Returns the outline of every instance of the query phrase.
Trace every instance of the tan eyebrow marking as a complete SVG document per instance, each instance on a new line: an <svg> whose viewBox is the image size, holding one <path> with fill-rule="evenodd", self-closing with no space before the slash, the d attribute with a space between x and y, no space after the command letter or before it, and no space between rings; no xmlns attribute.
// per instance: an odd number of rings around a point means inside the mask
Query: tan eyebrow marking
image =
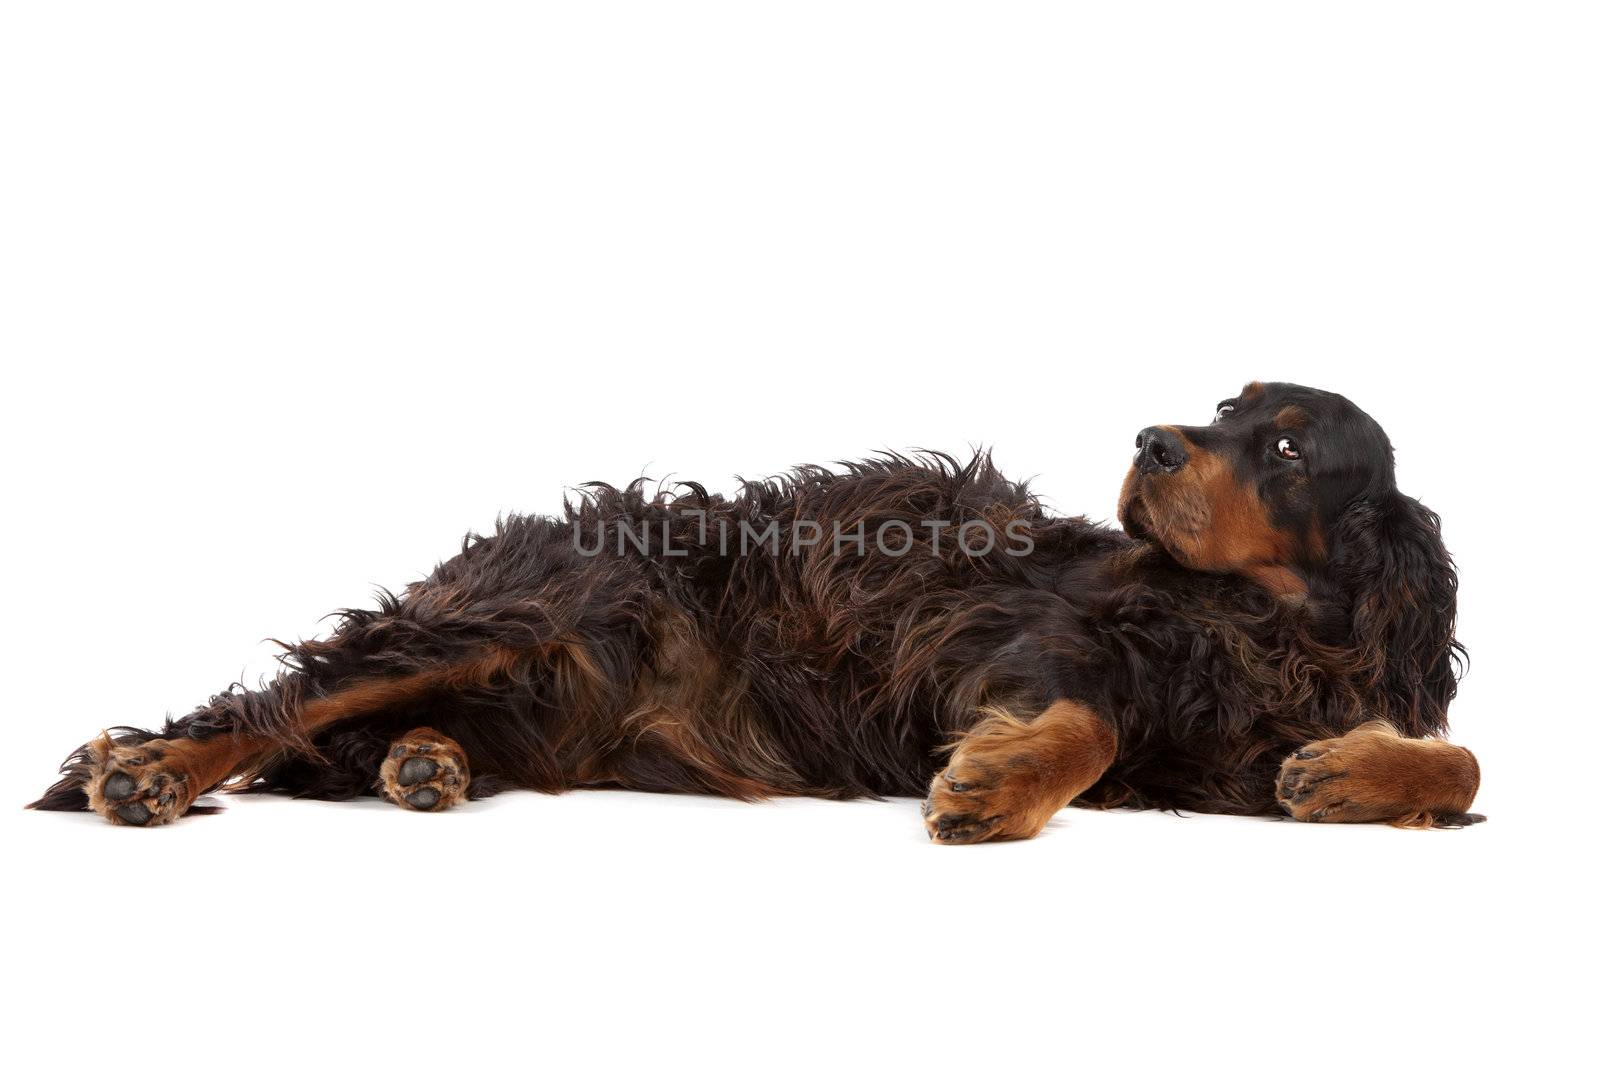
<svg viewBox="0 0 1600 1067"><path fill-rule="evenodd" d="M1240 399L1246 401L1253 401L1261 396L1264 391L1264 385L1258 381L1252 381L1246 385L1240 394Z"/></svg>
<svg viewBox="0 0 1600 1067"><path fill-rule="evenodd" d="M1279 411L1274 420L1274 425L1280 429L1286 429L1303 430L1308 422L1308 414L1298 406L1290 405Z"/></svg>

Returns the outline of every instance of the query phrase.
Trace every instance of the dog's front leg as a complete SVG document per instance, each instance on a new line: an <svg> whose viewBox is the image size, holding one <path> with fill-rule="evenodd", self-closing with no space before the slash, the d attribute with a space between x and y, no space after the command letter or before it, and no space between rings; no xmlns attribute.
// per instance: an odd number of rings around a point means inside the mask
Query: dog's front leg
<svg viewBox="0 0 1600 1067"><path fill-rule="evenodd" d="M984 717L953 746L948 766L935 778L922 809L929 838L941 843L968 843L1029 838L1037 834L1054 814L1099 779L1114 760L1118 743L1113 728L1087 705L1073 700L1059 700L1028 720L1002 708L985 709Z"/></svg>
<svg viewBox="0 0 1600 1067"><path fill-rule="evenodd" d="M1479 766L1471 751L1434 738L1407 738L1388 722L1372 721L1338 738L1307 744L1283 762L1277 781L1279 805L1296 820L1312 822L1386 822L1406 827L1458 826L1481 821L1483 817L1467 813L1479 786Z"/></svg>

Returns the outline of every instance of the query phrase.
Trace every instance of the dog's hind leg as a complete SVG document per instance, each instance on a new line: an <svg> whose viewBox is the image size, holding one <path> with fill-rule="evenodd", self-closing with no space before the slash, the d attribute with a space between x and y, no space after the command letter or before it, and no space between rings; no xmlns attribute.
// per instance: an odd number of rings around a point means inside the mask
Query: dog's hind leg
<svg viewBox="0 0 1600 1067"><path fill-rule="evenodd" d="M395 742L380 768L378 787L381 796L400 807L420 811L443 811L466 799L470 776L467 755L455 742L434 730L423 727L410 730Z"/></svg>
<svg viewBox="0 0 1600 1067"><path fill-rule="evenodd" d="M405 674L353 679L329 693L307 694L317 687L306 673L288 672L260 692L228 691L158 735L142 731L108 732L79 749L63 767L63 779L31 806L58 810L90 808L118 825L151 826L172 822L188 810L196 799L234 776L246 776L281 753L299 751L315 756L314 737L341 720L378 713L395 713L458 690L493 684L496 677L516 668L518 656L510 650L492 647L469 659Z"/></svg>
<svg viewBox="0 0 1600 1067"><path fill-rule="evenodd" d="M469 539L461 553L398 597L384 595L376 609L345 611L330 637L284 646L284 671L260 690L231 689L160 731L113 730L77 750L62 767L62 778L31 806L55 810L95 810L116 824L148 826L174 821L202 794L227 782L295 794L339 798L370 793L396 736L413 727L437 728L473 759L479 795L493 781L540 789L566 789L585 755L584 743L601 743L609 734L592 726L617 718L632 690L643 643L649 593L641 568L627 563L597 569L576 552L567 526L540 518L503 522L494 537Z"/></svg>
<svg viewBox="0 0 1600 1067"><path fill-rule="evenodd" d="M482 692L526 676L536 663L547 663L552 653L546 648L516 649L490 644L454 659L403 672L376 674L377 664L365 660L338 684L322 682L327 672L296 670L286 672L261 691L230 690L159 733L131 730L108 732L77 750L62 767L63 778L30 807L58 810L94 810L118 825L150 826L172 822L186 812L198 797L236 776L248 780L265 766L294 754L317 763L316 736L339 722L369 715L405 716L461 693Z"/></svg>

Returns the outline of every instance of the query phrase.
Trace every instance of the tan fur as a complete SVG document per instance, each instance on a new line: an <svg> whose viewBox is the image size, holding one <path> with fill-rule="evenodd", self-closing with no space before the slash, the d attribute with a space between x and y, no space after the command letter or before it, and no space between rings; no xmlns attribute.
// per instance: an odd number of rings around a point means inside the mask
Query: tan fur
<svg viewBox="0 0 1600 1067"><path fill-rule="evenodd" d="M84 787L90 808L111 821L123 825L157 826L172 822L187 811L197 797L221 784L239 763L267 749L266 743L259 740L226 735L209 739L154 740L138 745L119 745L106 734L87 745L92 769ZM133 778L132 794L115 799L106 796L107 782L120 773ZM143 824L128 819L125 809L139 805L151 814Z"/></svg>
<svg viewBox="0 0 1600 1067"><path fill-rule="evenodd" d="M416 728L403 735L392 747L379 772L379 793L386 799L405 810L435 812L447 810L465 800L470 779L467 756L455 742L434 730L426 728ZM437 771L429 778L404 786L399 783L400 769L410 758L421 757L434 761ZM425 787L438 791L440 799L432 808L417 808L404 799Z"/></svg>
<svg viewBox="0 0 1600 1067"><path fill-rule="evenodd" d="M281 743L238 732L203 739L153 740L135 745L119 745L106 736L88 745L92 768L84 788L91 808L114 822L131 825L160 825L177 819L201 795L234 778L246 781L281 748ZM360 681L334 694L306 701L294 727L303 747L310 748L313 735L339 721L408 704L442 691L487 686L525 664L528 655L492 646L481 655L451 667L409 675ZM105 795L106 782L118 772L133 776L137 787L133 796L116 803ZM141 803L151 811L151 819L143 824L130 823L115 810L130 803ZM581 647L565 644L551 652L581 665ZM461 757L461 792L465 794L465 757Z"/></svg>
<svg viewBox="0 0 1600 1067"><path fill-rule="evenodd" d="M1213 453L1197 448L1177 427L1162 427L1183 439L1189 458L1180 471L1154 477L1142 476L1135 467L1125 477L1118 511L1125 526L1132 522L1146 529L1184 566L1198 570L1244 574L1279 595L1303 595L1308 591L1303 579L1290 568L1298 543L1293 535L1275 526L1254 485L1238 481L1227 463Z"/></svg>
<svg viewBox="0 0 1600 1067"><path fill-rule="evenodd" d="M1112 763L1118 747L1113 729L1087 706L1072 700L1060 700L1031 720L1022 720L1003 708L987 708L983 720L954 745L948 766L934 781L922 810L929 837L944 844L1030 838L1037 834L1055 813L1095 782Z"/></svg>
<svg viewBox="0 0 1600 1067"><path fill-rule="evenodd" d="M1480 768L1469 750L1435 739L1405 738L1387 722L1370 722L1341 737L1307 745L1283 762L1277 781L1277 795L1284 808L1297 820L1315 822L1384 822L1411 827L1429 827L1444 816L1465 815L1478 789Z"/></svg>

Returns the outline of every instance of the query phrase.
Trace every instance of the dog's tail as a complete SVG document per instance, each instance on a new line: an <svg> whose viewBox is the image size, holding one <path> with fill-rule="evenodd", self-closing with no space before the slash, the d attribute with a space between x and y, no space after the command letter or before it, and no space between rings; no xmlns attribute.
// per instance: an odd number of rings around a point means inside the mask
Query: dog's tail
<svg viewBox="0 0 1600 1067"><path fill-rule="evenodd" d="M30 809L57 811L89 811L85 788L89 775L87 766L73 766L70 759L62 768L62 777L48 788L43 795L25 806Z"/></svg>
<svg viewBox="0 0 1600 1067"><path fill-rule="evenodd" d="M89 811L87 794L85 790L92 773L91 757L87 743L73 751L60 766L61 778L47 789L41 797L26 806L30 809L57 811ZM118 727L106 732L119 742L138 744L159 736L151 732L130 727Z"/></svg>

